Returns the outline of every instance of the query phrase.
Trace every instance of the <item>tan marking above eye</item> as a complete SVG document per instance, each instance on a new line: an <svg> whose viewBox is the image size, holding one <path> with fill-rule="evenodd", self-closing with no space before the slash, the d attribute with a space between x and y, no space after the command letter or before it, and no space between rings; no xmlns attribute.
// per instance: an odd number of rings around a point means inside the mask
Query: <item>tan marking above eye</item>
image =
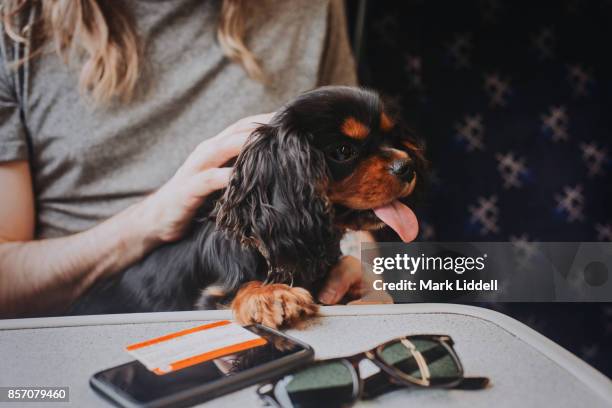
<svg viewBox="0 0 612 408"><path fill-rule="evenodd" d="M369 127L353 117L347 117L344 121L341 127L342 133L349 137L360 140L366 138L370 131Z"/></svg>
<svg viewBox="0 0 612 408"><path fill-rule="evenodd" d="M386 153L390 154L393 159L405 159L410 157L408 153L402 150L394 148L388 147L382 147L381 150Z"/></svg>
<svg viewBox="0 0 612 408"><path fill-rule="evenodd" d="M414 151L417 151L422 150L413 143L405 140L401 142L401 143L408 148Z"/></svg>
<svg viewBox="0 0 612 408"><path fill-rule="evenodd" d="M389 131L394 127L394 123L393 122L388 116L385 112L381 112L380 122L380 126L381 130L385 131Z"/></svg>

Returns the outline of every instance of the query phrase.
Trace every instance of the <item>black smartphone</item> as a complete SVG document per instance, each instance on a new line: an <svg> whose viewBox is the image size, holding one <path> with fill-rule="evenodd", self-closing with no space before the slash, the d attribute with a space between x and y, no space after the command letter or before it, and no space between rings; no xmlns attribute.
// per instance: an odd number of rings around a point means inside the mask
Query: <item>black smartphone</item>
<svg viewBox="0 0 612 408"><path fill-rule="evenodd" d="M98 372L90 378L90 386L104 397L119 406L126 407L182 407L196 404L284 374L312 361L315 354L310 346L275 330L259 325L252 325L244 327L267 340L266 344L229 355L224 356L165 374L159 375L151 371L137 360Z"/></svg>

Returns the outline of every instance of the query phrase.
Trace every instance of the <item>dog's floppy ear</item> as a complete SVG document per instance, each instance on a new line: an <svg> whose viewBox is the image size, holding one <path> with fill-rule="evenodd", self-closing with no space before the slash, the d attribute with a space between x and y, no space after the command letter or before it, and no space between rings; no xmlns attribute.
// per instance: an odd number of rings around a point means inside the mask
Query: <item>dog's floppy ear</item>
<svg viewBox="0 0 612 408"><path fill-rule="evenodd" d="M280 119L269 125L261 125L250 137L235 163L233 173L227 188L217 207L217 226L239 240L245 245L255 247L267 261L270 280L288 282L294 278L311 282L317 279L319 273L325 273L337 260L339 253L334 253L341 233L332 226L332 208L327 196L328 173L323 153L311 147L311 135L302 133L283 124Z"/></svg>

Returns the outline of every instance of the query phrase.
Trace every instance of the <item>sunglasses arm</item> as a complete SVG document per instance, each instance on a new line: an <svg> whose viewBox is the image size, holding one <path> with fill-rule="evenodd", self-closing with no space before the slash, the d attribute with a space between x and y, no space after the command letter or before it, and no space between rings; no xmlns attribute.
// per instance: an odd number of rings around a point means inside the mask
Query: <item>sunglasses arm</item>
<svg viewBox="0 0 612 408"><path fill-rule="evenodd" d="M386 375L381 372L373 375L364 380L362 398L365 399L371 399L392 391L406 388L405 385L393 383ZM452 387L452 389L469 390L480 390L486 388L490 382L487 377L464 377L460 383Z"/></svg>
<svg viewBox="0 0 612 408"><path fill-rule="evenodd" d="M488 387L490 381L488 377L464 377L461 382L451 389L472 390L481 390Z"/></svg>

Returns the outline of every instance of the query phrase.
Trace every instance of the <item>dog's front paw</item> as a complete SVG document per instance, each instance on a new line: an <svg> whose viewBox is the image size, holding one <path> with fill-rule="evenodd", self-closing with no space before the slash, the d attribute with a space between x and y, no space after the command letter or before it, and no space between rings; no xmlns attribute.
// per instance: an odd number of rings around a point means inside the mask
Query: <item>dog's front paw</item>
<svg viewBox="0 0 612 408"><path fill-rule="evenodd" d="M306 317L317 314L318 308L309 292L303 288L293 287L283 284L264 284L258 281L253 281L242 286L233 301L231 306L236 320L242 324L260 323L266 326L274 328L292 324Z"/></svg>

